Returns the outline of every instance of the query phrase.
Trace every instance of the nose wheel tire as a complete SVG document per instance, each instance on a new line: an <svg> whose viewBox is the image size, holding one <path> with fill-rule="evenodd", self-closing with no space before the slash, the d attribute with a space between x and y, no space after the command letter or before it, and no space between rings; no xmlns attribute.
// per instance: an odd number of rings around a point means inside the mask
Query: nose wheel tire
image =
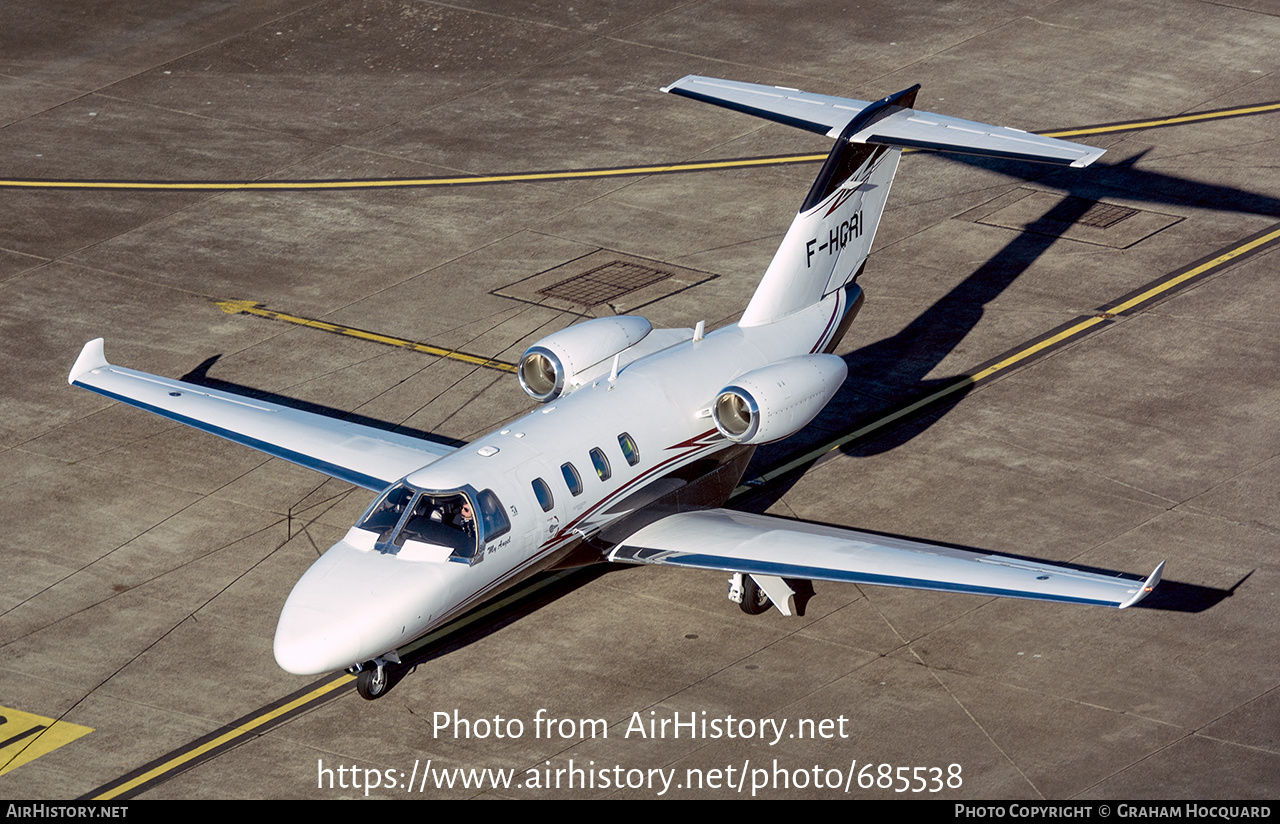
<svg viewBox="0 0 1280 824"><path fill-rule="evenodd" d="M742 597L740 604L741 609L746 613L752 615L758 615L764 613L771 607L772 603L767 595L750 575L744 575Z"/></svg>
<svg viewBox="0 0 1280 824"><path fill-rule="evenodd" d="M388 684L388 675L385 667L369 661L357 676L356 684L358 695L367 700L375 700L386 692Z"/></svg>

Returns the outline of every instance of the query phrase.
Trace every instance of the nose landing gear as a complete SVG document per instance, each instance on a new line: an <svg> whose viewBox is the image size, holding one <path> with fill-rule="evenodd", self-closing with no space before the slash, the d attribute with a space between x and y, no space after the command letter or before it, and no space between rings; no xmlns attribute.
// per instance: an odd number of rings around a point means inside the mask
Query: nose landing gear
<svg viewBox="0 0 1280 824"><path fill-rule="evenodd" d="M358 694L366 700L374 700L385 694L389 687L390 681L390 670L392 665L401 663L397 654L393 651L385 655L364 663L355 665L347 671L357 676L356 685Z"/></svg>

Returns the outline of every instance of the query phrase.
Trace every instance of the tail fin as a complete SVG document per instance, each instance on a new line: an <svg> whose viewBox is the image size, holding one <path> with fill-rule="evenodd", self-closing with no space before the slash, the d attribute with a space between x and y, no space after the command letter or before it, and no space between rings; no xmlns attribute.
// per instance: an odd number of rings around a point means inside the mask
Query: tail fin
<svg viewBox="0 0 1280 824"><path fill-rule="evenodd" d="M847 284L860 270L867 257L904 147L994 156L1082 167L1094 162L1104 150L1006 128L915 111L914 106L918 85L873 103L802 92L797 90L689 76L662 90L837 138L834 146L739 323L744 327L766 324L806 308Z"/></svg>

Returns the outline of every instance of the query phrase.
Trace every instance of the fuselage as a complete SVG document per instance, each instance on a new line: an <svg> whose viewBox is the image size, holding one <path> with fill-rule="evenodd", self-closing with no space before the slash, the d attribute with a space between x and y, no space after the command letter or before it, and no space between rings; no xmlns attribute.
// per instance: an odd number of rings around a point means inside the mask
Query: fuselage
<svg viewBox="0 0 1280 824"><path fill-rule="evenodd" d="M822 351L840 335L849 295L841 289L820 302L775 323L756 327L726 326L696 341L692 332L673 345L627 364L613 379L604 376L407 476L393 495L384 494L357 525L299 580L283 608L275 637L275 655L282 668L298 674L314 674L349 667L392 651L532 574L555 565L586 541L596 540L660 500L668 500L694 478L691 474L722 465L725 453L745 449L721 436L707 412L716 392L739 375L788 357ZM465 499L476 512L467 524L458 511ZM415 511L390 512L395 502Z"/></svg>

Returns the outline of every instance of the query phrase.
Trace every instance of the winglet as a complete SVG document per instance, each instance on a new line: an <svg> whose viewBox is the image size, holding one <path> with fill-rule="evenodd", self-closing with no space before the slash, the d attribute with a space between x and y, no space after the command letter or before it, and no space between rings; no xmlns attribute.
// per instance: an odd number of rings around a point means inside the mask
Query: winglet
<svg viewBox="0 0 1280 824"><path fill-rule="evenodd" d="M1144 583L1137 593L1127 601L1119 605L1120 610L1134 605L1147 596L1160 582L1165 561L1162 561Z"/></svg>
<svg viewBox="0 0 1280 824"><path fill-rule="evenodd" d="M68 383L74 385L76 381L90 371L108 366L109 364L105 357L104 350L104 338L97 338L86 343L71 370L68 376Z"/></svg>

